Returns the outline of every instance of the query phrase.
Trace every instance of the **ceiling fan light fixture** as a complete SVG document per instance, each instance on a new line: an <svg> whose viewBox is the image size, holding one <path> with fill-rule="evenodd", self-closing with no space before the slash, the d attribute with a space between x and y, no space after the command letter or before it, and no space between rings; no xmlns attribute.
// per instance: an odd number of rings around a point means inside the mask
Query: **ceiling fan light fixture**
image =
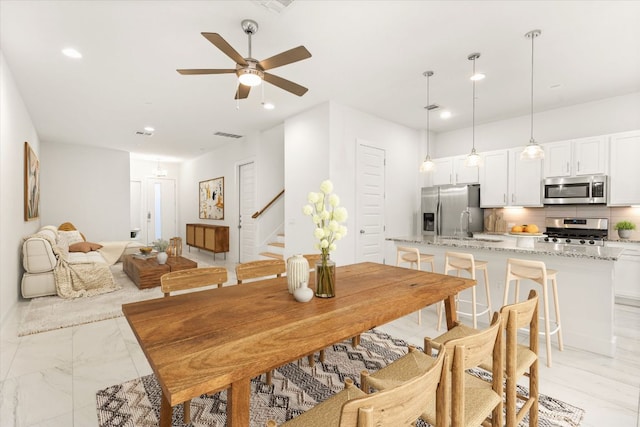
<svg viewBox="0 0 640 427"><path fill-rule="evenodd" d="M238 77L238 81L242 84L246 86L254 87L259 85L262 83L263 73L256 69L252 68L244 68L237 71Z"/></svg>

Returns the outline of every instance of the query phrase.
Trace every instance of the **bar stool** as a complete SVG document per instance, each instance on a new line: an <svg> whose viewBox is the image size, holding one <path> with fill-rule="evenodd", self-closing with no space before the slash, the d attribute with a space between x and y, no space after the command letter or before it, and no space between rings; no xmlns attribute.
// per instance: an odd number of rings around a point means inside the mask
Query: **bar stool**
<svg viewBox="0 0 640 427"><path fill-rule="evenodd" d="M539 284L542 288L544 319L545 329L539 333L545 334L547 354L547 366L551 367L552 356L551 353L551 335L557 334L559 351L563 351L563 345L560 318L560 313L557 289L556 270L547 269L545 263L540 261L517 259L511 258L507 260L507 268L505 284L505 290L503 302L506 306L508 299L510 281L516 280L514 302L518 303L520 280L530 280ZM552 331L550 326L548 289L547 285L549 281L551 282L555 315L554 328Z"/></svg>
<svg viewBox="0 0 640 427"><path fill-rule="evenodd" d="M403 263L409 263L411 268L413 268L415 264L417 270L421 270L421 263L430 263L431 267L431 272L435 272L434 255L420 253L418 248L401 246L397 246L397 261L396 266L399 266ZM418 314L418 324L421 325L421 312L419 309ZM437 313L440 318L441 308L440 303L437 307L438 313Z"/></svg>
<svg viewBox="0 0 640 427"><path fill-rule="evenodd" d="M472 279L476 281L476 270L482 270L484 275L484 280L486 295L486 304L478 304L476 297L476 284L471 289L472 294L471 307L471 314L457 310L458 315L472 316L473 328L477 330L477 317L484 314L488 314L489 323L491 323L491 303L488 272L488 261L475 260L472 254L456 252L445 252L445 260L444 275L448 274L451 271L455 271L458 277L461 271L465 271L470 274ZM439 312L437 330L440 330L441 324L441 316L442 310ZM485 307L480 312L476 311L478 306ZM469 303L469 301L457 299L458 302L462 302Z"/></svg>

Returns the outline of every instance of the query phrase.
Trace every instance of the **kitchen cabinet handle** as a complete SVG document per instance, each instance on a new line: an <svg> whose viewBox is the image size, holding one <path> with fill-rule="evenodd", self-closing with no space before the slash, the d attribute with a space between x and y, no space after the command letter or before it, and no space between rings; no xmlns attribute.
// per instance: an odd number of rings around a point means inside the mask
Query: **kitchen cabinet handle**
<svg viewBox="0 0 640 427"><path fill-rule="evenodd" d="M580 171L580 161L578 161L577 164L577 171Z"/></svg>
<svg viewBox="0 0 640 427"><path fill-rule="evenodd" d="M454 175L450 174L450 181L449 179L450 184L454 183L452 181L452 176Z"/></svg>
<svg viewBox="0 0 640 427"><path fill-rule="evenodd" d="M512 203L515 203L515 195L516 194L512 193L512 197L511 199Z"/></svg>
<svg viewBox="0 0 640 427"><path fill-rule="evenodd" d="M569 173L570 171L569 165L570 166L569 162L567 162L566 165L566 172Z"/></svg>
<svg viewBox="0 0 640 427"><path fill-rule="evenodd" d="M457 172L455 176L456 176L456 183L459 182L459 177Z"/></svg>
<svg viewBox="0 0 640 427"><path fill-rule="evenodd" d="M503 201L506 205L507 200L507 196L506 193L503 193Z"/></svg>

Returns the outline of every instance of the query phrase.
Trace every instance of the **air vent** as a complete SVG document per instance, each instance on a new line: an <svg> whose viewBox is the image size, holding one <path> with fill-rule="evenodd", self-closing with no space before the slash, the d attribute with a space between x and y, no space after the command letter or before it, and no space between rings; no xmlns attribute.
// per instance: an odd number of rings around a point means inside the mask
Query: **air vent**
<svg viewBox="0 0 640 427"><path fill-rule="evenodd" d="M149 137L153 136L153 132L141 131L137 131L136 130L135 135L141 136L145 136Z"/></svg>
<svg viewBox="0 0 640 427"><path fill-rule="evenodd" d="M255 3L263 7L272 12L278 13L282 13L286 8L290 7L294 0L254 0L254 4Z"/></svg>
<svg viewBox="0 0 640 427"><path fill-rule="evenodd" d="M437 104L431 104L425 107L424 108L430 111L433 110L440 108L442 108Z"/></svg>
<svg viewBox="0 0 640 427"><path fill-rule="evenodd" d="M214 135L228 138L236 138L234 139L242 138L242 135L238 135L229 133L221 132L215 132Z"/></svg>

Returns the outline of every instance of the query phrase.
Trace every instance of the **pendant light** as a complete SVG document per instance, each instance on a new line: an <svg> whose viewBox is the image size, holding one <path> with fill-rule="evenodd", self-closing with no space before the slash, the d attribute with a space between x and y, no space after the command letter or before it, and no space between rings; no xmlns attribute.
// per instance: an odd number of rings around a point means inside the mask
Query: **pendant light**
<svg viewBox="0 0 640 427"><path fill-rule="evenodd" d="M431 159L429 153L430 127L429 117L430 115L429 92L429 78L434 75L434 71L426 71L422 74L426 77L426 107L425 105L426 113L426 136L427 154L423 162L420 167L420 172L428 172L433 170L435 165Z"/></svg>
<svg viewBox="0 0 640 427"><path fill-rule="evenodd" d="M533 134L533 120L534 116L533 109L534 81L534 39L540 35L541 31L536 29L525 34L526 37L531 39L531 119L530 140L528 144L522 152L520 156L522 160L528 159L533 160L545 158L543 149L535 140Z"/></svg>
<svg viewBox="0 0 640 427"><path fill-rule="evenodd" d="M476 81L479 80L478 75L475 70L475 60L480 57L480 53L473 53L468 56L468 60L473 61L473 71L471 79L473 88L472 107L472 149L470 153L465 160L465 166L470 167L478 167L481 163L481 159L475 148L475 99L476 101L475 89Z"/></svg>

